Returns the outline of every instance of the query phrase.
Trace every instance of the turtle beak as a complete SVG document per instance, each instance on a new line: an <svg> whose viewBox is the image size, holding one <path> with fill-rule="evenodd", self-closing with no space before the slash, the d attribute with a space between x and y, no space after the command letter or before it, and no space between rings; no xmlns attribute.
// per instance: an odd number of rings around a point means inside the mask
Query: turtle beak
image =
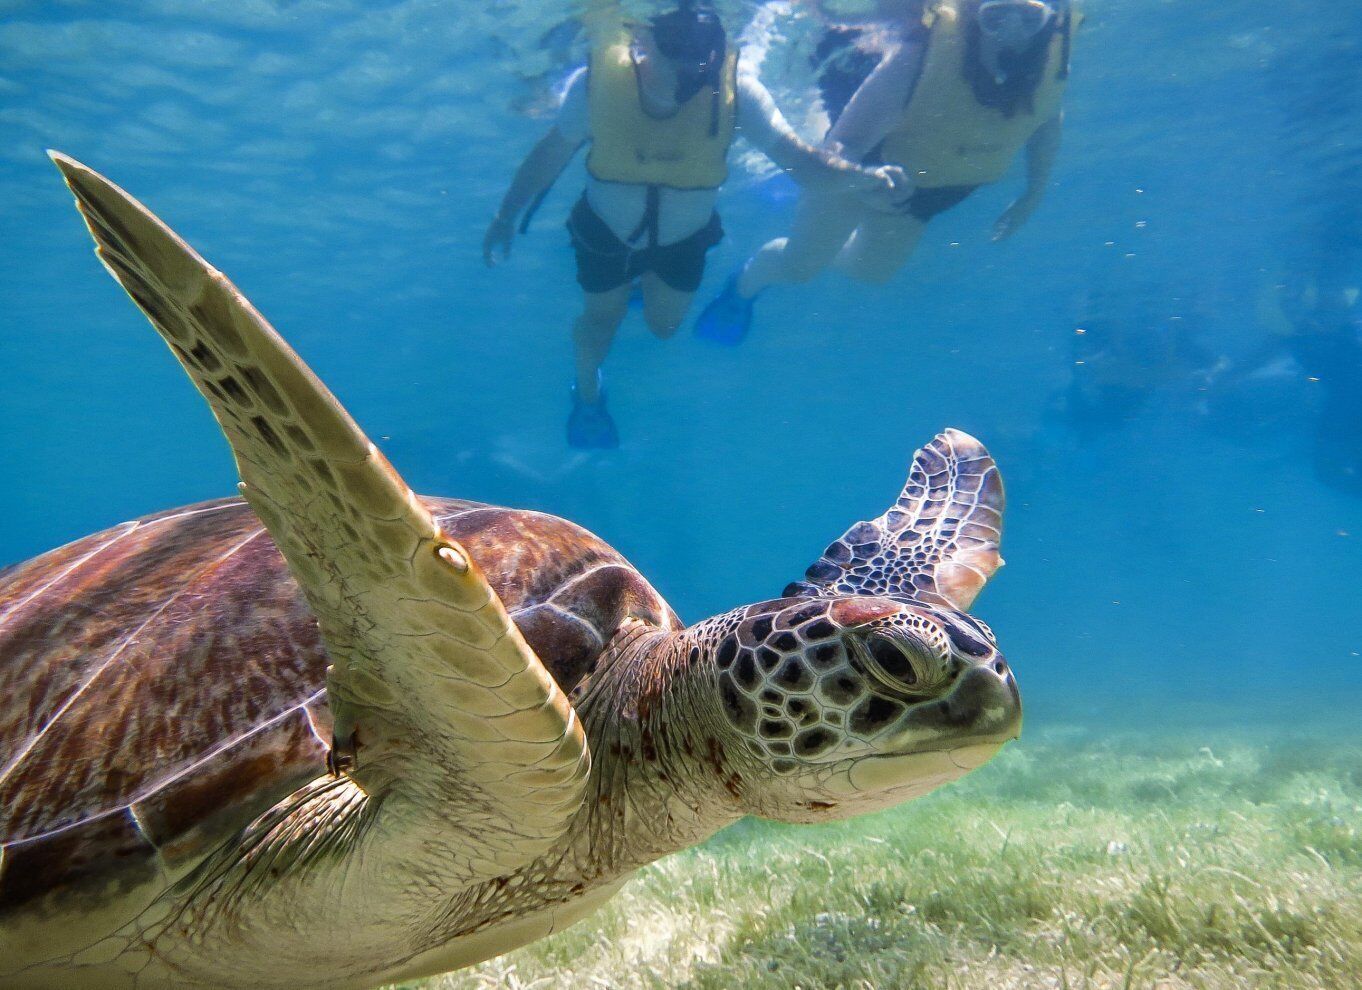
<svg viewBox="0 0 1362 990"><path fill-rule="evenodd" d="M939 707L944 724L962 726L981 743L995 742L1000 745L1019 736L1022 722L1022 706L1016 680L1002 656L998 653L991 662L971 667L961 674L954 688Z"/></svg>
<svg viewBox="0 0 1362 990"><path fill-rule="evenodd" d="M1016 680L1001 654L995 654L986 662L972 665L959 674L949 691L935 701L917 705L908 710L889 736L905 751L960 751L963 756L967 750L979 757L975 767L994 753L1005 743L1020 736L1022 709Z"/></svg>

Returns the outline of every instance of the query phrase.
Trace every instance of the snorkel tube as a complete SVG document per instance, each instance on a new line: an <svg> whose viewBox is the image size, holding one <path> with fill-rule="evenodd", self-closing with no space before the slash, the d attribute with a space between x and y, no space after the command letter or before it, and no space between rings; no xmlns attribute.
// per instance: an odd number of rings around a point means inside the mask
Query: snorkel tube
<svg viewBox="0 0 1362 990"><path fill-rule="evenodd" d="M649 21L657 51L674 64L677 76L674 98L677 105L683 105L708 86L718 96L719 78L727 50L726 33L716 11L702 0L682 0L676 10L654 16Z"/></svg>

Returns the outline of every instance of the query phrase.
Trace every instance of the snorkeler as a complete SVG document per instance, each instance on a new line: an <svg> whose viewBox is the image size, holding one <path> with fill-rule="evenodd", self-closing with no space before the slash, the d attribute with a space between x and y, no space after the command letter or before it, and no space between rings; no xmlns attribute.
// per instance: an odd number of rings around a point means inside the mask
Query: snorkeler
<svg viewBox="0 0 1362 990"><path fill-rule="evenodd" d="M1071 39L1079 17L1064 0L931 0L916 14L905 17L887 43L882 32L840 31L833 38L863 38L889 49L876 63L863 48L847 52L850 58L828 66L822 78L823 102L833 122L823 146L853 161L902 165L917 190L898 204L866 204L835 193L809 191L802 196L789 236L768 242L734 274L696 322L697 335L720 342L737 344L749 329L755 297L770 285L806 282L830 266L859 281L884 284L906 263L931 218L959 204L977 188L1001 180L1023 145L1027 152L1027 186L996 221L993 236L998 241L1014 234L1039 205L1061 141L1061 100L1068 74ZM867 59L874 67L848 98L845 65L868 67Z"/></svg>
<svg viewBox="0 0 1362 990"><path fill-rule="evenodd" d="M484 258L489 266L508 254L522 212L534 208L581 146L590 142L587 186L567 221L585 305L574 326L576 376L568 425L568 443L581 448L618 447L618 431L605 405L600 369L628 307L632 285L640 283L644 320L657 338L669 338L682 322L702 277L706 254L724 235L713 204L727 176L727 158L736 130L802 184L854 199L861 194L886 205L908 194L908 184L899 168L860 166L802 142L781 116L768 92L757 81L737 72L737 57L714 10L702 4L685 2L679 9L622 27L594 46L589 64L569 80L556 122L522 162L483 240Z"/></svg>
<svg viewBox="0 0 1362 990"><path fill-rule="evenodd" d="M1306 380L1319 391L1312 448L1315 474L1322 483L1350 495L1362 497L1362 309L1359 305L1359 287L1336 276L1290 278L1277 289L1282 320L1275 322L1277 330L1243 361L1232 364L1226 361L1213 371L1210 382L1221 395L1231 394L1261 370L1286 356Z"/></svg>
<svg viewBox="0 0 1362 990"><path fill-rule="evenodd" d="M1107 289L1089 290L1076 327L1070 339L1070 380L1062 395L1057 397L1054 410L1081 442L1094 441L1128 425L1158 398L1162 407L1192 408L1213 358L1195 337L1204 325L1195 307L1177 307L1188 315L1172 315L1152 302L1157 296L1151 292L1140 302L1140 293L1123 283L1124 299ZM1171 301L1185 302L1185 297L1173 296Z"/></svg>

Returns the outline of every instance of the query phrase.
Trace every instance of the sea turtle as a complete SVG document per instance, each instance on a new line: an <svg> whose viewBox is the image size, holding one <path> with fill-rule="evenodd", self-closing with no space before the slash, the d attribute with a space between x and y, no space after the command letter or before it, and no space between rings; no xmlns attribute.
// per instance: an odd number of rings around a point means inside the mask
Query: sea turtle
<svg viewBox="0 0 1362 990"><path fill-rule="evenodd" d="M552 515L414 495L342 408L235 288L139 203L88 167L54 154L108 268L158 329L209 403L235 454L244 498L202 503L123 524L0 572L0 937L0 983L7 987L220 987L359 988L456 969L550 934L600 906L639 868L746 815L812 823L879 809L921 794L979 765L1020 730L1019 693L988 627L964 612L997 566L1003 493L995 463L973 437L947 430L916 454L904 492L880 518L856 524L778 598L685 626L647 581L601 539Z"/></svg>

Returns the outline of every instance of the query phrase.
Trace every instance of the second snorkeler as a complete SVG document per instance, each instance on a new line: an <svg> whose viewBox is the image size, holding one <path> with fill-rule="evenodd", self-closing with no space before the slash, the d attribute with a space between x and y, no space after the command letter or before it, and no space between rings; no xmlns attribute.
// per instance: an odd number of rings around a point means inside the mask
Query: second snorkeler
<svg viewBox="0 0 1362 990"><path fill-rule="evenodd" d="M905 264L932 218L954 207L980 187L1002 179L1023 147L1027 153L1026 189L996 221L994 239L1007 238L1027 220L1042 198L1061 141L1061 101L1068 77L1072 37L1079 18L1066 0L928 0L868 30L841 31L833 36L855 61L874 65L849 97L834 90L836 45L822 70L823 103L832 123L823 145L828 151L865 164L889 163L902 167L915 187L913 195L893 205L858 202L833 191L812 190L802 196L789 236L770 241L740 267L697 320L696 333L719 343L738 343L749 330L755 297L771 285L807 282L830 266L863 283L885 283Z"/></svg>

